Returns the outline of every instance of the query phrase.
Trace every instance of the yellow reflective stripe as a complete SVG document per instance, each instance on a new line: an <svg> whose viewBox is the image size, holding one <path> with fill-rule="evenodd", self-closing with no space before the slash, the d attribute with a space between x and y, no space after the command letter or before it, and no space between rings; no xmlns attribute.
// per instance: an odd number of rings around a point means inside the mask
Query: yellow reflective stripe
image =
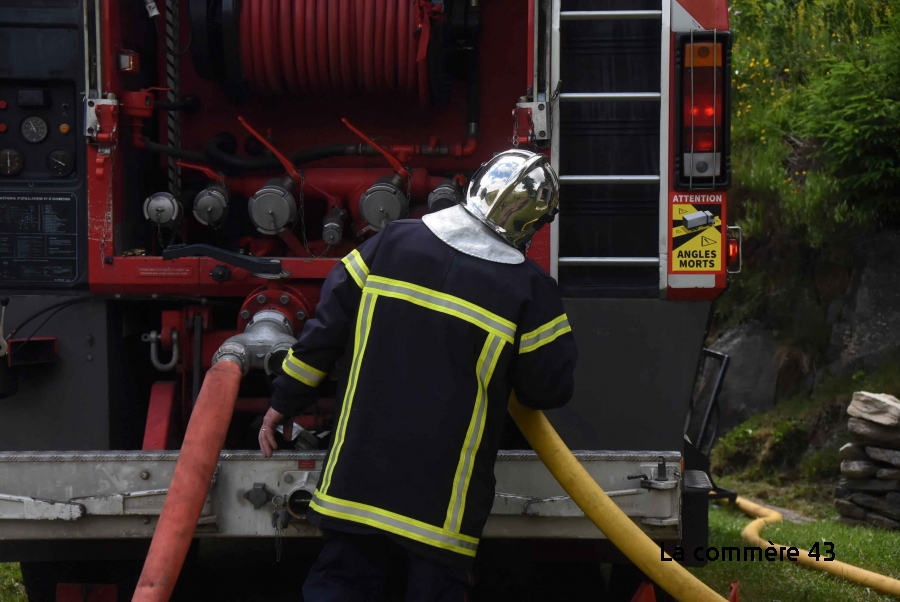
<svg viewBox="0 0 900 602"><path fill-rule="evenodd" d="M366 282L366 290L371 290L383 296L404 300L429 309L454 316L482 328L508 342L513 343L516 328L516 324L476 305L458 297L402 281L371 275Z"/></svg>
<svg viewBox="0 0 900 602"><path fill-rule="evenodd" d="M361 289L364 288L370 270L358 251L355 249L341 260L350 275Z"/></svg>
<svg viewBox="0 0 900 602"><path fill-rule="evenodd" d="M476 365L477 391L475 405L466 436L454 480L451 499L444 524L444 528L452 532L459 532L465 509L465 502L477 452L480 446L486 420L488 401L487 389L492 375L502 351L504 343L494 335L489 335Z"/></svg>
<svg viewBox="0 0 900 602"><path fill-rule="evenodd" d="M310 504L311 508L322 514L374 527L433 546L469 556L475 556L479 540L473 537L451 532L408 517L372 506L341 499L316 491Z"/></svg>
<svg viewBox="0 0 900 602"><path fill-rule="evenodd" d="M519 353L522 354L533 351L555 340L567 332L571 332L571 328L566 314L562 315L534 330L528 333L522 335L520 343Z"/></svg>
<svg viewBox="0 0 900 602"><path fill-rule="evenodd" d="M293 355L293 350L291 349L282 364L282 368L285 373L306 385L312 387L317 387L327 375L327 374L300 360Z"/></svg>
<svg viewBox="0 0 900 602"><path fill-rule="evenodd" d="M333 471L338 459L345 435L349 416L357 384L361 364L370 330L377 295L370 293L364 292L357 320L355 338L354 353L345 396L328 463L324 472L320 488L323 493L327 493Z"/></svg>

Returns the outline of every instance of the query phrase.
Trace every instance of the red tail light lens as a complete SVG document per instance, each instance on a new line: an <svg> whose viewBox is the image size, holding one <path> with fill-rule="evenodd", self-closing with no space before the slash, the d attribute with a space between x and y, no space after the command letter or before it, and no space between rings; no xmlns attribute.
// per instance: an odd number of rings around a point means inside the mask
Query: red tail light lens
<svg viewBox="0 0 900 602"><path fill-rule="evenodd" d="M683 117L683 127L682 148L684 153L708 153L721 151L722 137L724 85L723 60L723 45L719 43L694 43L685 45L685 64L682 75ZM718 172L717 166L711 166L707 169L715 168Z"/></svg>
<svg viewBox="0 0 900 602"><path fill-rule="evenodd" d="M727 259L729 265L733 265L739 260L740 254L740 248L738 240L732 238L728 238Z"/></svg>
<svg viewBox="0 0 900 602"><path fill-rule="evenodd" d="M679 187L704 188L727 186L729 178L728 137L730 85L729 64L731 35L727 32L705 33L696 33L680 35L678 41L680 52L680 72L677 77L678 87L677 129L676 182Z"/></svg>

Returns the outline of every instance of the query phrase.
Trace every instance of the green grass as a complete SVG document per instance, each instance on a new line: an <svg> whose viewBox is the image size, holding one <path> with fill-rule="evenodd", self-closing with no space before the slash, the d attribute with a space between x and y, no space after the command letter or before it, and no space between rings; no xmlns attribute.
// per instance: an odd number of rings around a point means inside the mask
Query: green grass
<svg viewBox="0 0 900 602"><path fill-rule="evenodd" d="M689 570L718 592L727 596L732 582L740 581L741 600L753 602L828 602L885 601L894 599L822 572L811 570L790 562L720 562L710 562L706 567ZM834 544L834 552L837 560L896 578L900 578L900 533L842 525L831 518L808 524L783 523L766 527L761 535L775 543L807 549L817 542L829 541ZM709 545L721 548L725 546L745 546L740 534L750 519L736 508L711 505L709 516Z"/></svg>
<svg viewBox="0 0 900 602"><path fill-rule="evenodd" d="M763 503L796 512L812 519L824 519L837 518L838 514L832 504L833 490L836 482L796 482L780 486L764 480L756 481L735 478L730 476L716 477L716 485L735 491L741 495Z"/></svg>
<svg viewBox="0 0 900 602"><path fill-rule="evenodd" d="M21 572L17 563L0 563L0 602L27 602L23 585Z"/></svg>

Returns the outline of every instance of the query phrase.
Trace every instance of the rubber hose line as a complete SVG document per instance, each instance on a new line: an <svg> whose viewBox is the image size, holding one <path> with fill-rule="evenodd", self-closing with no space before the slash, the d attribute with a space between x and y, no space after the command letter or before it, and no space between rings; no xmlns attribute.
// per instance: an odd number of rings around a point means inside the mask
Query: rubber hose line
<svg viewBox="0 0 900 602"><path fill-rule="evenodd" d="M386 0L376 0L375 4L374 55L375 82L377 91L381 92L387 90L385 79L384 67L385 45L385 29L387 6Z"/></svg>
<svg viewBox="0 0 900 602"><path fill-rule="evenodd" d="M297 81L301 90L309 90L309 78L306 74L306 8L302 2L293 1L294 11L294 35L293 39L294 49L294 67L297 71Z"/></svg>
<svg viewBox="0 0 900 602"><path fill-rule="evenodd" d="M242 4L240 18L240 41L242 61L242 67L244 78L249 86L258 88L253 67L252 53L253 49L252 41L253 37L251 27L251 3L248 1Z"/></svg>
<svg viewBox="0 0 900 602"><path fill-rule="evenodd" d="M277 18L278 2L266 2L262 8L262 28L265 33L263 54L265 63L267 80L271 89L278 93L282 93L283 89L281 85L281 70L279 66L281 56L279 50L277 42L279 38L277 34Z"/></svg>
<svg viewBox="0 0 900 602"><path fill-rule="evenodd" d="M317 49L316 30L316 0L294 0L302 6L305 4L305 30L307 39L306 50L306 65L307 71L310 81L311 88L314 93L320 93L322 89L319 83L318 69L316 62Z"/></svg>
<svg viewBox="0 0 900 602"><path fill-rule="evenodd" d="M294 43L293 23L292 14L293 4L292 0L280 0L279 17L281 54L284 61L283 66L283 73L287 82L287 86L290 93L294 95L299 94L298 76L295 68Z"/></svg>
<svg viewBox="0 0 900 602"><path fill-rule="evenodd" d="M331 0L330 4L331 8L328 11L327 27L328 31L328 40L329 70L331 77L332 88L340 90L345 88L341 79L340 60L341 50L339 1Z"/></svg>
<svg viewBox="0 0 900 602"><path fill-rule="evenodd" d="M385 84L388 89L396 89L397 85L396 76L397 66L396 44L397 42L395 33L397 25L399 6L394 6L394 11L389 8L386 11L384 47L384 62Z"/></svg>
<svg viewBox="0 0 900 602"><path fill-rule="evenodd" d="M256 75L257 84L264 90L267 85L266 80L263 51L264 40L268 32L265 31L262 24L262 18L263 0L254 0L251 4L252 8L251 15L251 28L252 34L251 43L253 46L253 68Z"/></svg>
<svg viewBox="0 0 900 602"><path fill-rule="evenodd" d="M421 20L416 0L244 0L240 16L240 46L244 78L250 88L267 95L308 95L350 93L361 91L387 93L398 92L418 96L421 103L427 105L430 97L427 60L417 61L420 40L415 35Z"/></svg>

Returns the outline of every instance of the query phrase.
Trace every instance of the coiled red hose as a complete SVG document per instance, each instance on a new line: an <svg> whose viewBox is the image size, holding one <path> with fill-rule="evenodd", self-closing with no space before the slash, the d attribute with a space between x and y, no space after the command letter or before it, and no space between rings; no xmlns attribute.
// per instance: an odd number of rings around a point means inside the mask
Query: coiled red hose
<svg viewBox="0 0 900 602"><path fill-rule="evenodd" d="M250 87L262 93L299 95L362 91L371 92L403 92L417 95L423 105L428 104L429 95L427 61L417 61L419 42L427 43L423 36L415 37L423 19L417 0L243 0L240 18L241 52L244 77Z"/></svg>

